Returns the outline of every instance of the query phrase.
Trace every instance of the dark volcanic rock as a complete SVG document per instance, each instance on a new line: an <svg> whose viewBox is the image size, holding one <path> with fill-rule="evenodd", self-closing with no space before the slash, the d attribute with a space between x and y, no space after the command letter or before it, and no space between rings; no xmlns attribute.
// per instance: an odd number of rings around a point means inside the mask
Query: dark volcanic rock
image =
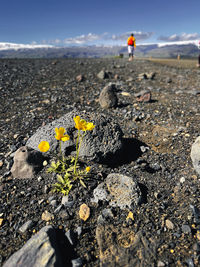
<svg viewBox="0 0 200 267"><path fill-rule="evenodd" d="M105 86L102 90L100 94L99 101L101 107L106 109L109 108L116 107L118 100L116 93L116 89L114 84L110 84L106 86Z"/></svg>
<svg viewBox="0 0 200 267"><path fill-rule="evenodd" d="M24 247L34 235L50 223L55 230L56 240L47 237L49 248L54 242L51 261L55 259L57 245L64 259L64 266L85 266L89 267L110 266L153 267L200 266L199 248L200 238L200 187L198 169L198 156L194 166L190 156L192 144L199 135L199 79L200 71L193 60L147 60L135 58L132 63L125 58L66 59L0 59L0 99L3 99L0 108L0 265L4 264L12 254ZM30 136L33 148L38 149L39 142L48 138L53 152L60 151L55 136L55 127L65 126L71 140L61 144L67 155L75 152L75 141L77 134L73 119L77 114L96 125L94 130L87 133L81 150L82 158L79 162L80 168L90 166L91 170L88 177L84 177L85 188L76 180L67 198L62 198L62 194L52 192L52 186L57 180L55 173L47 173L52 157L52 153L47 153L46 165L39 173L28 179L13 179L10 170L13 163L13 154L18 148L25 146ZM116 205L111 205L117 197L116 204L123 198L118 186L106 177L113 173L128 177L134 181L133 194L136 201L131 205L128 192L131 182L122 191L127 194L127 207L123 204L123 209ZM118 102L115 108L102 108L98 100L101 91L109 83L115 83ZM138 102L134 94L144 89L151 89L154 100L145 104ZM87 221L83 221L78 217L81 204L86 204L90 209L90 216ZM93 193L96 188L103 189L98 192L100 197L98 203L90 201L94 197ZM107 70L108 79L98 78L97 74L102 70ZM49 222L41 219L45 211L52 215ZM64 234L69 232L74 234L74 241L70 242ZM76 78L80 74L87 78L80 83ZM36 255L31 255L27 260L31 263ZM113 80L117 74L120 80ZM39 135L32 138L37 131ZM101 162L87 161L93 159ZM122 130L124 135L122 140Z"/></svg>
<svg viewBox="0 0 200 267"><path fill-rule="evenodd" d="M58 148L58 144L55 138L55 128L64 127L66 131L70 136L70 140L62 143L62 148L67 154L67 150L75 150L75 144L73 141L77 135L77 131L74 126L74 122L73 118L78 115L82 118L86 120L94 123L95 127L92 131L88 131L85 136L82 142L79 155L84 159L97 161L97 162L105 160L109 157L113 156L117 152L121 150L122 146L122 132L118 124L111 119L101 114L92 113L86 113L75 110L52 122L38 129L34 135L27 141L27 146L32 148L38 150L38 144L42 141L48 141L50 145L50 151L54 151Z"/></svg>
<svg viewBox="0 0 200 267"><path fill-rule="evenodd" d="M40 267L55 266L64 266L64 263L61 255L59 246L57 244L56 235L55 231L52 226L47 226L43 228L26 243L20 250L15 253L7 260L3 266L4 267L15 267L19 266L20 267L24 266L29 267L35 267L42 266Z"/></svg>

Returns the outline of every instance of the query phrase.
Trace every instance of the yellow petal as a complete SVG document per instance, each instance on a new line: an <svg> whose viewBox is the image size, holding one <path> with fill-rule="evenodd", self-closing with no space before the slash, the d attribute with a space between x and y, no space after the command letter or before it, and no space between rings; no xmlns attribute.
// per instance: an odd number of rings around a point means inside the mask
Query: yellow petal
<svg viewBox="0 0 200 267"><path fill-rule="evenodd" d="M87 166L89 167L86 167L85 171L86 169L86 172L89 172L91 168L92 167Z"/></svg>
<svg viewBox="0 0 200 267"><path fill-rule="evenodd" d="M60 139L64 142L69 140L70 139L69 135L66 135L64 136Z"/></svg>
<svg viewBox="0 0 200 267"><path fill-rule="evenodd" d="M41 141L41 142L38 146L39 150L42 152L47 152L49 150L50 146L48 142L46 141Z"/></svg>
<svg viewBox="0 0 200 267"><path fill-rule="evenodd" d="M76 116L74 119L75 123L80 120L80 116Z"/></svg>
<svg viewBox="0 0 200 267"><path fill-rule="evenodd" d="M93 130L95 126L93 123L87 123L87 130Z"/></svg>
<svg viewBox="0 0 200 267"><path fill-rule="evenodd" d="M63 136L65 131L66 131L65 128L61 127L59 129L59 133L62 137Z"/></svg>
<svg viewBox="0 0 200 267"><path fill-rule="evenodd" d="M58 140L60 140L60 138L59 129L57 128L55 128L56 136L54 137Z"/></svg>
<svg viewBox="0 0 200 267"><path fill-rule="evenodd" d="M78 129L79 124L80 120L80 116L76 116L74 119L76 129L77 128Z"/></svg>
<svg viewBox="0 0 200 267"><path fill-rule="evenodd" d="M60 140L59 136L56 135L55 138L58 140Z"/></svg>
<svg viewBox="0 0 200 267"><path fill-rule="evenodd" d="M75 128L79 130L85 131L87 128L87 122L85 120L81 119L80 120L80 116L76 116L74 119L75 123Z"/></svg>
<svg viewBox="0 0 200 267"><path fill-rule="evenodd" d="M58 140L63 140L61 139L66 136L64 134L65 132L66 131L65 128L61 127L58 129L59 128L55 128L56 136L54 137Z"/></svg>

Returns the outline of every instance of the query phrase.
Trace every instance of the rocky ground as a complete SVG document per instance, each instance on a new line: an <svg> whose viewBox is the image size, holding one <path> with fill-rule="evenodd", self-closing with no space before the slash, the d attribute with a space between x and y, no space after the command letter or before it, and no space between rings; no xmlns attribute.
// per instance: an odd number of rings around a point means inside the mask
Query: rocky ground
<svg viewBox="0 0 200 267"><path fill-rule="evenodd" d="M192 164L190 153L192 144L200 134L200 70L196 68L178 67L138 59L132 62L122 59L62 59L56 60L34 59L14 59L0 60L0 130L0 267L15 252L22 248L26 242L46 225L52 225L63 242L62 249L66 259L65 264L57 266L159 266L200 266L200 190L199 177ZM122 154L113 155L114 160L106 162L89 162L92 170L90 181L85 181L87 188L80 186L72 188L68 200L72 205L60 206L63 196L52 192L51 187L56 180L55 176L46 173L46 166L32 179L13 179L10 172L13 162L14 152L26 143L39 127L47 124L75 109L95 112L112 118L122 128L125 147ZM130 177L139 187L143 196L142 200L133 206L113 207L105 200L94 203L91 200L95 188L111 173L116 173ZM117 106L107 109L102 108L98 100L102 89L111 82L115 84L118 101ZM151 102L138 102L135 94L145 89L151 91ZM79 209L84 202L90 207L90 216L86 221L80 220ZM97 78L98 73L104 69L108 77ZM71 242L67 249L63 237L65 233ZM85 76L82 81L77 79L78 74ZM28 227L19 228L29 221ZM43 217L48 212L50 218ZM127 217L131 210L133 216ZM104 223L99 223L103 217Z"/></svg>

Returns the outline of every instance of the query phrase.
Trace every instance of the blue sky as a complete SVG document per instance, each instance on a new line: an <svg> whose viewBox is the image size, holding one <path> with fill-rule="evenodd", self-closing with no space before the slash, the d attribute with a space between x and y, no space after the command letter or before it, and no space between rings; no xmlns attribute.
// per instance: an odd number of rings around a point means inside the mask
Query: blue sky
<svg viewBox="0 0 200 267"><path fill-rule="evenodd" d="M0 5L0 42L5 42L29 44L50 44L58 46L81 45L106 44L126 44L126 40L129 33L134 32L138 44L143 43L193 40L200 39L200 17L199 13L200 7L200 0L140 0L115 1L107 0L38 0L1 0Z"/></svg>

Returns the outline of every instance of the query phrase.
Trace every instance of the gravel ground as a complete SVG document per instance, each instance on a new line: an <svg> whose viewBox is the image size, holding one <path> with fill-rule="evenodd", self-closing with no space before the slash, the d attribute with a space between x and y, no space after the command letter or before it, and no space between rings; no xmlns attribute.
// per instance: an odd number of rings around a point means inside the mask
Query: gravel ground
<svg viewBox="0 0 200 267"><path fill-rule="evenodd" d="M104 202L97 204L90 203L94 188L105 179L107 175L114 172L133 177L140 186L145 196L143 203L132 209L134 220L126 220L129 210L112 209L115 219L111 222L119 235L122 228L135 234L141 232L147 243L143 242L144 251L136 256L141 261L134 266L200 266L200 205L200 189L199 178L192 165L190 156L191 146L200 134L199 118L200 114L200 70L193 68L178 68L143 60L136 60L128 63L126 59L61 59L57 60L33 59L2 59L0 63L0 103L0 216L3 220L0 224L0 266L32 236L44 226L50 224L63 231L71 230L75 231L80 226L83 233L77 238L74 250L74 255L81 258L83 266L95 267L100 265L100 254L96 236L97 219L102 210L108 207L108 203ZM44 168L34 179L12 179L9 172L13 163L13 153L31 137L39 127L60 117L75 108L103 113L117 121L124 134L124 139L127 143L126 149L117 163L108 164L92 163L92 179L87 182L87 190L80 186L72 189L69 196L74 202L74 206L62 213L56 214L55 209L61 203L62 195L50 192L51 186L55 181L55 176L46 173ZM99 105L98 100L101 90L110 82L117 84L118 107L104 110ZM150 89L153 99L148 103L138 102L134 94L144 89ZM81 221L78 215L79 206L83 203L87 203L91 210L90 218L85 222ZM33 225L24 233L20 233L19 227L29 220L33 220ZM55 216L48 223L40 218L46 209ZM97 74L104 69L110 76L106 79L98 79ZM142 73L148 74L154 72L153 79L142 79L137 77ZM85 76L84 81L78 82L75 78L81 74ZM51 205L52 199L57 201Z"/></svg>

